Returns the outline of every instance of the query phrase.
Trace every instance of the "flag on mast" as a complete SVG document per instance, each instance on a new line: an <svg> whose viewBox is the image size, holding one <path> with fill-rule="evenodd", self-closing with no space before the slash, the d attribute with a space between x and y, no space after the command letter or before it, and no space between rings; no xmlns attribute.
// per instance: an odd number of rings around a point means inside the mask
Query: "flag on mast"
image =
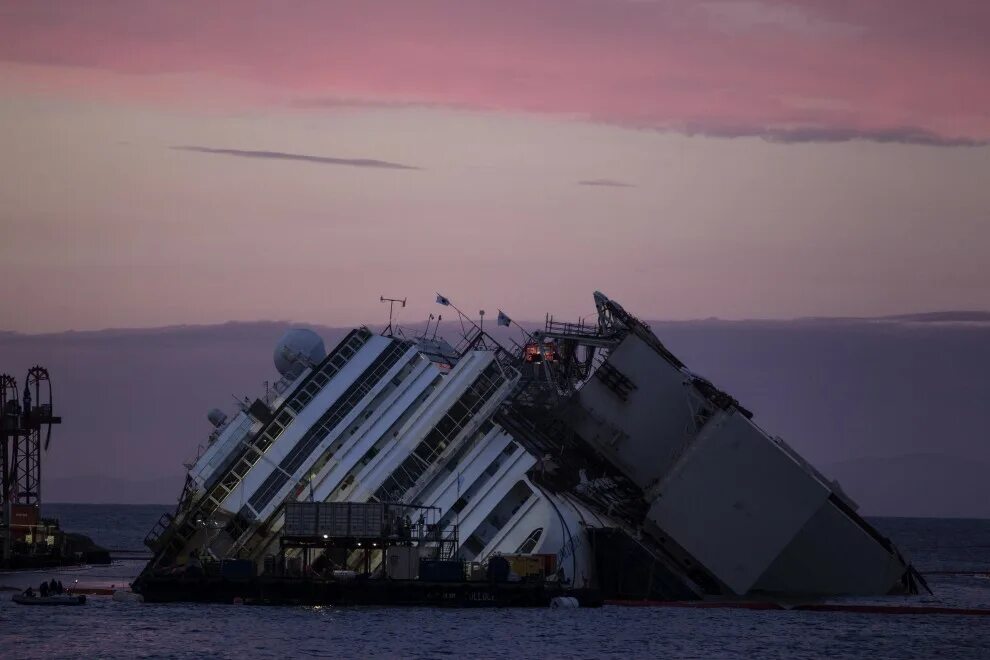
<svg viewBox="0 0 990 660"><path fill-rule="evenodd" d="M508 327L511 323L511 319L503 312L500 309L497 318L497 324L500 326L504 326Z"/></svg>
<svg viewBox="0 0 990 660"><path fill-rule="evenodd" d="M443 296L438 293L437 295L436 302L438 304L449 306L451 301L447 298Z"/></svg>

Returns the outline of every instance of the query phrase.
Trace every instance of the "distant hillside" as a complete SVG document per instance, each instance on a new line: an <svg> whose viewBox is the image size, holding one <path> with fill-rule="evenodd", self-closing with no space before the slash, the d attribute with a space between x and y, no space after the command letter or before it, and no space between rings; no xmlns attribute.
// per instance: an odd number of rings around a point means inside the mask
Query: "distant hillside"
<svg viewBox="0 0 990 660"><path fill-rule="evenodd" d="M178 473L172 476L141 480L134 480L96 476L74 476L44 479L43 499L47 502L107 504L119 503L134 504L174 504L177 500L185 479L182 474Z"/></svg>
<svg viewBox="0 0 990 660"><path fill-rule="evenodd" d="M990 462L980 461L939 454L915 454L886 458L870 458L852 459L822 466L823 472L839 481L844 491L860 504L863 512L869 515L903 515L907 512L914 516L926 517L939 516L978 518L990 518Z"/></svg>
<svg viewBox="0 0 990 660"><path fill-rule="evenodd" d="M43 472L44 486L51 480L95 474L120 483L173 478L183 472L182 463L196 455L198 444L205 443L211 427L204 416L214 406L230 411L235 398L260 396L264 390L264 381L277 378L272 361L275 342L290 324L283 322L260 322L138 330L114 330L0 337L0 371L10 372L20 381L29 366L38 363L50 369L55 389L55 404L65 423L55 431ZM105 498L106 486L92 480L93 486L59 496L60 501L90 502ZM322 327L320 331L330 346L346 332ZM121 502L130 501L130 486L122 488ZM163 501L175 501L178 489Z"/></svg>
<svg viewBox="0 0 990 660"><path fill-rule="evenodd" d="M990 312L982 311L945 311L943 312L935 312L897 315L893 316L883 317L884 320L938 323L986 323L990 324Z"/></svg>
<svg viewBox="0 0 990 660"><path fill-rule="evenodd" d="M963 485L980 471L936 470L927 481L899 457L924 454L951 457L974 464L990 462L990 443L981 413L990 399L990 326L971 322L920 322L913 317L899 319L804 319L792 321L731 321L651 322L658 336L695 371L704 374L756 413L757 423L782 437L827 473L832 470L854 496L860 491L866 513L929 514L957 512L962 495L990 499L990 488L979 479L968 492ZM259 322L136 330L114 330L33 335L0 332L0 368L21 380L28 367L39 362L52 371L57 408L66 422L56 433L43 475L52 501L137 501L143 492L157 493L139 501L175 501L184 460L192 458L210 430L205 413L216 405L230 411L234 397L259 396L265 380L275 380L271 352L288 322ZM889 485L878 489L857 486L872 469ZM347 330L316 326L330 348ZM870 469L859 470L851 466L863 456L878 457ZM922 502L911 493L922 486L931 495ZM444 324L440 334L456 337L456 326ZM95 480L66 481L82 475L100 475Z"/></svg>

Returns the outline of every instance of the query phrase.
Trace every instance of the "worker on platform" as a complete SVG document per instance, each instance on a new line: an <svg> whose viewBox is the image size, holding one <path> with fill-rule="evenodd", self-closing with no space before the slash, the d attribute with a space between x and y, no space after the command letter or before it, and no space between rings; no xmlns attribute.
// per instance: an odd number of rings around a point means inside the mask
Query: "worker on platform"
<svg viewBox="0 0 990 660"><path fill-rule="evenodd" d="M40 597L45 598L48 596L48 583L44 581L40 584L39 589Z"/></svg>

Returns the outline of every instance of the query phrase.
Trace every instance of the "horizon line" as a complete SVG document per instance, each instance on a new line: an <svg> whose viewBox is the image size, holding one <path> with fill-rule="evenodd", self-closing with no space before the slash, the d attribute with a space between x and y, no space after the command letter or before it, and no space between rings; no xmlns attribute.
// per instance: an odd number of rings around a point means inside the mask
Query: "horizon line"
<svg viewBox="0 0 990 660"><path fill-rule="evenodd" d="M890 321L963 324L990 324L990 309L946 309L867 316L841 315L813 315L786 317L722 317L718 316L694 317L681 319L637 317L646 323L789 323L814 321L827 322L844 321L851 322ZM371 322L335 324L328 322L257 318L248 320L238 319L210 322L173 323L158 325L113 326L94 328L72 328L55 330L27 331L0 328L0 338L21 337L37 337L72 334L93 334L123 332L149 332L171 330L192 330L234 325L270 324L320 327L341 330L364 326L368 327L385 326L380 322ZM946 319L941 321L935 317L952 315L975 315L986 318L968 319ZM544 322L512 318L513 324L539 326ZM426 320L397 324L401 327L415 327L426 324ZM454 319L443 323L455 323Z"/></svg>

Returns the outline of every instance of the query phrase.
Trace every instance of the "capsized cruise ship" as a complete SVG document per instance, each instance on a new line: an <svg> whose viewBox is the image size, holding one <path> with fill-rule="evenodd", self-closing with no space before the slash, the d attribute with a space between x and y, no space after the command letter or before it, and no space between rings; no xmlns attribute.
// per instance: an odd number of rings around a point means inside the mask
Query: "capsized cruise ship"
<svg viewBox="0 0 990 660"><path fill-rule="evenodd" d="M208 414L214 429L190 468L175 513L165 515L145 541L154 554L143 575L169 571L194 558L250 560L259 575L304 553L334 553L334 566L387 575L385 552L286 547L283 542L300 502L375 503L422 512L416 524L435 530L446 546L445 557L481 564L499 555L553 558L549 579L616 598L692 599L710 597L869 595L916 592L923 580L892 543L856 513L856 504L779 438L761 429L741 403L683 365L645 325L603 294L595 292L596 322L562 323L548 317L544 329L533 334L519 327L520 342L501 343L461 313L466 329L455 346L429 332L409 338L389 327L382 335L357 327L328 353L321 338L306 328L290 330L275 347L274 361L281 378L262 398L244 401L229 415L215 409ZM516 325L500 312L500 325ZM440 294L437 303L454 306Z"/></svg>

